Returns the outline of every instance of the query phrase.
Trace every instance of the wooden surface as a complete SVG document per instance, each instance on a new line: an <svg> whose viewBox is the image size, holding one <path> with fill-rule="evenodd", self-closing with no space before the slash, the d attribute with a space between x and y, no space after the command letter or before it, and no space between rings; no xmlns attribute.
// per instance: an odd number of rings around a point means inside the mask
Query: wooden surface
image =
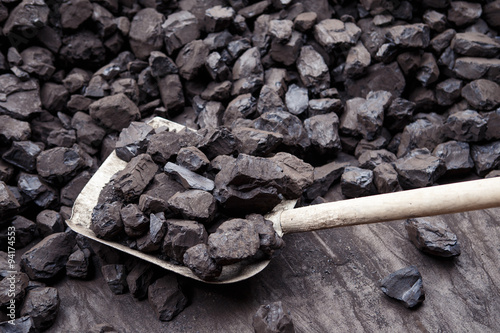
<svg viewBox="0 0 500 333"><path fill-rule="evenodd" d="M408 241L402 221L348 227L297 234L285 235L286 246L263 272L246 281L228 285L209 285L181 278L181 282L190 300L189 306L171 322L159 322L147 301L136 302L130 294L112 295L99 273L92 281L62 280L56 284L61 298L61 307L55 325L46 332L83 332L94 324L105 323L112 325L120 332L128 333L155 332L252 332L252 317L261 304L280 300L290 313L298 332L500 332L500 208L479 211L434 217L443 221L457 234L462 248L461 256L451 261L432 258L420 252ZM388 298L379 290L378 281L386 275L409 265L416 265L423 277L426 299L421 307L412 311ZM339 197L338 186L326 198L333 201Z"/></svg>

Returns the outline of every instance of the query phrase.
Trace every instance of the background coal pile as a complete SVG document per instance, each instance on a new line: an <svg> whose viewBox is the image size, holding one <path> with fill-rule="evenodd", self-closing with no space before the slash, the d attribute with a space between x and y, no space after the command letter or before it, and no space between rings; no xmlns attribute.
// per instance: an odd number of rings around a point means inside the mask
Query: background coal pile
<svg viewBox="0 0 500 333"><path fill-rule="evenodd" d="M321 202L331 186L340 183L343 198L416 188L465 177L499 176L500 150L500 41L496 33L500 22L500 1L321 1L224 1L78 0L62 2L54 0L2 0L0 6L0 250L7 249L7 227L16 227L17 262L20 266L17 316L22 325L44 329L51 326L57 315L59 300L54 284L65 274L73 278L89 278L97 259L108 284L116 294L130 290L137 299L147 298L149 284L179 300L177 308L168 308L169 299L149 298L160 319L169 320L187 304L173 280L137 267L137 263L68 232L64 221L70 217L72 204L90 177L114 148L121 129L155 115L173 119L194 128L217 129L223 127L237 139L237 152L267 157L281 151L294 154L314 166L314 182L303 191L302 204ZM1 321L8 319L2 302ZM2 251L2 271L8 255Z"/></svg>

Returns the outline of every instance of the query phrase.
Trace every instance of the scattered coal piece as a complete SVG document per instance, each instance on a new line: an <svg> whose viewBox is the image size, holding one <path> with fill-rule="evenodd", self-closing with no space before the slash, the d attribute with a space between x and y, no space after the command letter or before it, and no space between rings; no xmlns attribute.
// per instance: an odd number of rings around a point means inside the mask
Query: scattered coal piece
<svg viewBox="0 0 500 333"><path fill-rule="evenodd" d="M276 250L283 248L285 244L281 237L277 234L274 228L273 224L270 220L266 220L263 215L257 214L251 214L246 216L246 220L247 219L253 222L254 227L259 235L260 241L260 246L259 250L263 252L266 256L270 257L274 252Z"/></svg>
<svg viewBox="0 0 500 333"><path fill-rule="evenodd" d="M221 224L214 233L210 234L208 238L208 243L210 256L215 259L218 264L225 265L230 264L253 257L257 252L260 246L260 240L259 235L253 226L251 221L244 219L231 219Z"/></svg>
<svg viewBox="0 0 500 333"><path fill-rule="evenodd" d="M23 141L28 139L31 135L31 131L29 123L27 122L15 119L7 115L0 115L0 142L6 146L14 141Z"/></svg>
<svg viewBox="0 0 500 333"><path fill-rule="evenodd" d="M149 226L149 220L142 212L136 204L130 204L121 208L120 213L121 219L123 223L125 233L129 236L135 238L142 236L147 230Z"/></svg>
<svg viewBox="0 0 500 333"><path fill-rule="evenodd" d="M58 313L60 301L57 289L52 287L46 287L44 288L36 288L28 291L20 312L22 316L29 316L33 321L36 328L41 331L46 330L54 324Z"/></svg>
<svg viewBox="0 0 500 333"><path fill-rule="evenodd" d="M33 79L31 79L24 81L11 74L5 74L0 76L0 94L2 94L2 98L0 100L0 114L6 115L21 120L27 120L32 118L43 111L39 92L39 84ZM10 133L22 133L22 131L18 130L13 131Z"/></svg>
<svg viewBox="0 0 500 333"><path fill-rule="evenodd" d="M36 236L37 228L36 224L32 221L22 216L15 216L11 223L14 228L16 232L15 236L16 236L15 248L22 248L29 244Z"/></svg>
<svg viewBox="0 0 500 333"><path fill-rule="evenodd" d="M455 25L460 26L471 24L480 18L482 13L482 8L481 4L462 1L452 1L448 10L448 20L454 23Z"/></svg>
<svg viewBox="0 0 500 333"><path fill-rule="evenodd" d="M375 186L373 182L373 171L356 167L346 167L343 172L341 178L341 187L342 193L345 197L349 198L353 198L375 194L376 192Z"/></svg>
<svg viewBox="0 0 500 333"><path fill-rule="evenodd" d="M184 147L179 150L176 159L176 164L187 169L194 172L203 171L207 167L210 162L204 153L197 148L193 146Z"/></svg>
<svg viewBox="0 0 500 333"><path fill-rule="evenodd" d="M106 134L106 131L95 123L89 115L83 112L76 112L72 119L71 124L72 128L76 130L76 133L78 142L94 147L100 146L102 141Z"/></svg>
<svg viewBox="0 0 500 333"><path fill-rule="evenodd" d="M199 74L200 70L204 68L205 64L205 60L209 54L209 50L206 44L201 40L195 40L186 44L179 52L176 59L176 64L179 69L179 75L186 80L192 80Z"/></svg>
<svg viewBox="0 0 500 333"><path fill-rule="evenodd" d="M43 210L37 215L36 219L36 223L39 234L43 237L45 237L51 234L63 232L65 228L65 225L61 216L58 212L51 210Z"/></svg>
<svg viewBox="0 0 500 333"><path fill-rule="evenodd" d="M194 274L203 280L212 280L216 278L220 275L222 271L222 267L216 263L216 261L211 257L209 253L209 249L207 244L201 243L187 249L184 254L182 261L187 267L191 269Z"/></svg>
<svg viewBox="0 0 500 333"><path fill-rule="evenodd" d="M146 213L154 213L163 212L168 209L168 199L179 191L183 191L184 187L180 183L176 181L169 175L165 173L161 173L156 175L151 183L141 195L139 199L139 208Z"/></svg>
<svg viewBox="0 0 500 333"><path fill-rule="evenodd" d="M152 51L157 51L162 48L163 44L162 24L165 20L164 16L153 8L146 8L139 11L134 17L131 22L129 35L131 48L138 59L146 59Z"/></svg>
<svg viewBox="0 0 500 333"><path fill-rule="evenodd" d="M143 299L148 296L148 288L153 282L157 276L157 271L155 267L151 264L143 261L138 261L137 263L128 274L126 279L129 290L133 297L139 300Z"/></svg>
<svg viewBox="0 0 500 333"><path fill-rule="evenodd" d="M396 155L384 149L377 150L366 150L360 155L358 159L360 168L373 170L379 165L383 163L391 163L397 160Z"/></svg>
<svg viewBox="0 0 500 333"><path fill-rule="evenodd" d="M410 241L420 250L424 252L435 256L448 258L460 255L460 245L455 234L442 222L429 218L417 218L415 219L407 219L405 225Z"/></svg>
<svg viewBox="0 0 500 333"><path fill-rule="evenodd" d="M72 253L69 257L66 263L66 275L72 278L81 279L86 279L90 276L91 270L91 262L90 258L91 254L89 249L84 249L82 250L78 249Z"/></svg>
<svg viewBox="0 0 500 333"><path fill-rule="evenodd" d="M2 181L0 181L0 216L4 217L3 216L10 212L14 212L16 210L20 207L20 203L10 189L8 188L6 183Z"/></svg>
<svg viewBox="0 0 500 333"><path fill-rule="evenodd" d="M238 127L232 130L233 135L237 138L238 142L238 150L240 153L257 156L267 156L272 152L281 144L283 139L281 135L276 133L256 129L248 127Z"/></svg>
<svg viewBox="0 0 500 333"><path fill-rule="evenodd" d="M5 309L10 303L11 299L15 300L15 304L21 304L25 297L27 291L26 289L28 286L29 280L28 276L24 273L21 272L9 273L5 278L0 281L0 308ZM13 291L11 285L13 285Z"/></svg>
<svg viewBox="0 0 500 333"><path fill-rule="evenodd" d="M379 163L373 170L374 183L378 193L389 193L393 192L402 191L401 185L399 183L398 177L398 173L390 163Z"/></svg>
<svg viewBox="0 0 500 333"><path fill-rule="evenodd" d="M210 128L206 133L201 141L197 146L207 157L210 160L220 155L230 155L235 152L238 143L235 137L228 128L224 127L218 128Z"/></svg>
<svg viewBox="0 0 500 333"><path fill-rule="evenodd" d="M493 58L497 56L500 51L500 44L492 38L484 34L475 32L467 32L463 33L457 33L454 37L451 43L451 46L454 52L460 55L468 57L476 57Z"/></svg>
<svg viewBox="0 0 500 333"><path fill-rule="evenodd" d="M500 86L496 83L492 81L484 79L479 79L466 84L463 88L461 94L467 101L470 105L478 110L492 110L496 108L500 105Z"/></svg>
<svg viewBox="0 0 500 333"><path fill-rule="evenodd" d="M343 47L351 45L355 45L361 34L361 29L356 24L349 22L343 22L337 19L324 19L314 26L314 37L328 52L333 51L337 47Z"/></svg>
<svg viewBox="0 0 500 333"><path fill-rule="evenodd" d="M117 295L126 293L128 291L128 287L126 279L127 275L125 265L117 264L110 264L101 266L101 270L104 279L113 293Z"/></svg>
<svg viewBox="0 0 500 333"><path fill-rule="evenodd" d="M198 244L206 244L208 237L208 235L203 225L195 221L170 219L167 222L167 232L164 239L162 250L164 254L178 262L182 263L183 261L184 254L186 250Z"/></svg>
<svg viewBox="0 0 500 333"><path fill-rule="evenodd" d="M117 238L121 234L124 229L123 227L123 223L121 219L120 211L122 206L122 203L118 201L111 203L104 203L96 205L93 210L92 215L90 229L95 233L97 237L108 240L112 240Z"/></svg>
<svg viewBox="0 0 500 333"><path fill-rule="evenodd" d="M73 236L67 233L56 233L46 237L32 248L21 256L21 266L31 280L45 280L55 277L58 273L64 269L67 260L70 255L75 242Z"/></svg>
<svg viewBox="0 0 500 333"><path fill-rule="evenodd" d="M428 149L414 149L410 154L403 158L398 159L394 164L394 166L399 176L399 182L404 189L409 189L423 187L431 185L446 172L446 167L444 161L438 157L431 155Z"/></svg>
<svg viewBox="0 0 500 333"><path fill-rule="evenodd" d="M194 189L201 190L209 192L213 190L215 186L213 181L198 174L188 169L170 162L169 162L164 166L164 171L170 174L180 183L187 189Z"/></svg>
<svg viewBox="0 0 500 333"><path fill-rule="evenodd" d="M129 126L132 121L140 119L140 112L136 105L123 93L120 93L115 95L104 97L93 103L89 107L90 117L105 127L111 130L119 131Z"/></svg>
<svg viewBox="0 0 500 333"><path fill-rule="evenodd" d="M444 121L441 115L434 114L428 114L414 121L405 127L402 133L400 142L396 156L402 157L409 153L412 149L419 148L426 148L430 150L435 148L439 144L443 142L446 134L444 127Z"/></svg>
<svg viewBox="0 0 500 333"><path fill-rule="evenodd" d="M166 164L171 157L176 155L178 151L181 147L181 135L176 132L163 131L155 134L151 136L149 140L149 144L147 150L147 154L151 155L152 159L156 162L160 164Z"/></svg>
<svg viewBox="0 0 500 333"><path fill-rule="evenodd" d="M259 50L255 47L254 47L244 52L236 61L233 66L232 71L233 84L232 93L233 96L249 93L252 93L262 86L264 79L264 73Z"/></svg>
<svg viewBox="0 0 500 333"><path fill-rule="evenodd" d="M278 301L265 305L260 306L253 318L252 325L256 333L269 333L273 332L290 333L294 333L295 330L291 316L283 308L282 302Z"/></svg>
<svg viewBox="0 0 500 333"><path fill-rule="evenodd" d="M116 155L124 161L128 162L134 157L140 154L145 153L148 147L149 139L154 133L154 129L149 125L144 123L137 122L133 122L121 132L115 146L116 151Z"/></svg>
<svg viewBox="0 0 500 333"><path fill-rule="evenodd" d="M31 141L17 141L12 144L10 149L5 152L2 156L3 160L22 169L27 172L34 172L36 169L36 159L39 154L43 151L45 145L38 143L38 144Z"/></svg>
<svg viewBox="0 0 500 333"><path fill-rule="evenodd" d="M213 195L208 192L202 190L194 189L176 193L168 200L169 208L175 212L179 212L185 219L198 221L205 224L210 223L214 218L216 211L216 201Z"/></svg>
<svg viewBox="0 0 500 333"><path fill-rule="evenodd" d="M193 14L188 11L182 10L169 15L162 25L164 33L164 40L166 49L168 54L172 54L175 50L179 49L183 46L192 41L198 39L200 32L198 28L198 20Z"/></svg>
<svg viewBox="0 0 500 333"><path fill-rule="evenodd" d="M173 274L168 274L158 279L149 286L148 291L148 300L155 311L159 320L164 321L170 321L182 311L188 305L188 300L180 288L175 275Z"/></svg>
<svg viewBox="0 0 500 333"><path fill-rule="evenodd" d="M421 275L415 266L410 266L396 271L390 274L380 281L380 287L385 294L390 297L399 300L408 308L414 308L423 302L425 298L425 293L423 287L423 283Z"/></svg>
<svg viewBox="0 0 500 333"><path fill-rule="evenodd" d="M145 252L154 252L160 249L167 230L168 225L163 212L158 213L150 215L149 224L149 230L147 234L137 239L137 247L140 251Z"/></svg>
<svg viewBox="0 0 500 333"><path fill-rule="evenodd" d="M115 187L122 193L124 198L128 201L133 200L139 197L155 175L159 167L156 165L148 154L142 154L135 157L128 163L124 169L116 174Z"/></svg>
<svg viewBox="0 0 500 333"><path fill-rule="evenodd" d="M483 144L471 144L471 156L474 162L474 166L476 173L480 176L484 176L492 170L497 168L500 163L500 158L499 154L500 150L500 141L494 141L494 142Z"/></svg>
<svg viewBox="0 0 500 333"><path fill-rule="evenodd" d="M38 206L45 209L56 205L58 201L59 195L55 189L51 187L43 180L37 175L24 173L21 173L18 178L17 186L20 191L30 199Z"/></svg>

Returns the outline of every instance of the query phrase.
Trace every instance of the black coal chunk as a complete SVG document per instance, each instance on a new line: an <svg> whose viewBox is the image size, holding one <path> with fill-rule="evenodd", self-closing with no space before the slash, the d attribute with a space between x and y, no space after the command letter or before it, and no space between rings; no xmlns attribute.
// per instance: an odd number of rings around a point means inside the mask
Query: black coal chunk
<svg viewBox="0 0 500 333"><path fill-rule="evenodd" d="M111 291L116 295L123 294L128 291L128 287L126 279L126 269L125 265L119 264L109 264L101 266L101 270L104 279L108 285Z"/></svg>
<svg viewBox="0 0 500 333"><path fill-rule="evenodd" d="M431 185L446 172L446 167L444 162L439 157L433 156L430 153L427 149L415 149L410 154L403 158L397 160L394 164L394 166L399 176L399 182L404 189L409 189L423 187Z"/></svg>
<svg viewBox="0 0 500 333"><path fill-rule="evenodd" d="M368 169L364 169L357 167L346 167L341 177L341 187L342 193L345 197L350 198L354 198L358 197L371 195L376 193L376 189L374 184L374 180L373 171Z"/></svg>
<svg viewBox="0 0 500 333"><path fill-rule="evenodd" d="M82 250L78 249L70 255L66 264L66 275L72 278L82 279L86 279L90 276L91 270L91 253L89 249L84 249Z"/></svg>
<svg viewBox="0 0 500 333"><path fill-rule="evenodd" d="M140 251L145 252L154 252L160 249L166 232L167 232L167 223L163 212L158 213L150 215L149 224L149 232L145 235L137 239L137 247Z"/></svg>
<svg viewBox="0 0 500 333"><path fill-rule="evenodd" d="M146 213L154 213L163 212L168 209L168 205L167 201L175 194L180 191L184 191L184 187L169 175L165 173L160 173L155 176L153 180L140 197L139 200L139 208Z"/></svg>
<svg viewBox="0 0 500 333"><path fill-rule="evenodd" d="M58 184L65 183L75 176L81 169L85 167L85 161L79 150L75 148L56 147L51 149L46 150L40 153L37 158L37 170L38 174L51 182L58 183Z"/></svg>
<svg viewBox="0 0 500 333"><path fill-rule="evenodd" d="M21 248L27 245L35 238L37 230L37 225L32 221L22 216L16 216L11 222L16 231L16 237L15 248Z"/></svg>
<svg viewBox="0 0 500 333"><path fill-rule="evenodd" d="M449 229L444 223L434 219L428 218L417 218L413 219L407 219L405 225L410 241L420 250L424 252L435 256L448 258L460 255L460 245L455 234L449 230Z"/></svg>
<svg viewBox="0 0 500 333"><path fill-rule="evenodd" d="M19 202L12 191L8 188L6 183L2 181L0 181L0 216L3 217L3 216L16 211L20 206Z"/></svg>
<svg viewBox="0 0 500 333"><path fill-rule="evenodd" d="M170 219L167 222L167 232L163 244L162 250L164 254L178 262L182 263L184 254L186 250L198 244L207 242L208 236L204 226L196 221Z"/></svg>
<svg viewBox="0 0 500 333"><path fill-rule="evenodd" d="M195 220L205 224L211 223L216 213L216 201L213 195L208 192L201 190L188 190L183 192L179 192L175 194L167 201L170 209L181 214L186 219Z"/></svg>
<svg viewBox="0 0 500 333"><path fill-rule="evenodd" d="M13 142L11 148L2 155L3 160L22 169L27 172L34 172L36 169L36 159L39 154L43 151L45 145L38 143L38 144L31 141L20 141L16 142Z"/></svg>
<svg viewBox="0 0 500 333"><path fill-rule="evenodd" d="M277 301L279 302L275 302L261 306L253 317L252 325L256 333L269 333L273 332L288 333L294 333L295 330L291 316L284 309L281 301Z"/></svg>
<svg viewBox="0 0 500 333"><path fill-rule="evenodd" d="M130 201L138 198L156 174L158 167L148 154L142 154L135 157L127 164L125 168L116 174L115 187L122 193L125 200Z"/></svg>
<svg viewBox="0 0 500 333"><path fill-rule="evenodd" d="M127 235L131 237L139 237L145 233L149 226L149 220L143 213L136 204L129 204L121 208L120 213L122 222L124 226L124 230Z"/></svg>
<svg viewBox="0 0 500 333"><path fill-rule="evenodd" d="M112 203L104 203L96 205L93 210L92 215L90 229L94 232L97 237L108 240L112 240L117 238L123 231L123 223L121 218L120 211L122 206L121 202L117 201Z"/></svg>
<svg viewBox="0 0 500 333"><path fill-rule="evenodd" d="M47 329L53 325L56 319L58 313L60 301L57 289L53 287L46 287L42 288L36 288L28 291L26 298L21 309L21 316L28 316L32 318L34 325L38 330L42 331Z"/></svg>
<svg viewBox="0 0 500 333"><path fill-rule="evenodd" d="M216 263L215 259L210 256L209 249L207 244L201 243L187 249L184 254L183 259L183 264L190 268L195 275L204 280L211 280L216 278L220 275L222 271L222 267Z"/></svg>
<svg viewBox="0 0 500 333"><path fill-rule="evenodd" d="M423 287L423 283L422 278L418 270L415 266L410 266L394 272L390 274L380 281L380 286L383 292L388 296L396 299L402 302L407 308L414 308L423 302L425 298L425 293Z"/></svg>
<svg viewBox="0 0 500 333"><path fill-rule="evenodd" d="M159 320L164 321L170 321L182 311L188 305L188 300L183 293L177 281L176 275L168 274L158 279L149 286L148 291L148 298L149 302L155 311Z"/></svg>
<svg viewBox="0 0 500 333"><path fill-rule="evenodd" d="M61 216L59 213L53 210L44 210L38 214L36 218L36 223L39 234L43 237L56 233L63 232L65 228L65 225Z"/></svg>
<svg viewBox="0 0 500 333"><path fill-rule="evenodd" d="M138 155L146 152L149 141L149 137L154 133L154 129L150 125L143 123L133 122L121 132L115 146L116 150L116 155L124 161L128 162L134 157Z"/></svg>
<svg viewBox="0 0 500 333"><path fill-rule="evenodd" d="M25 273L19 272L9 273L5 278L0 281L0 308L5 309L10 303L10 299L14 300L16 305L21 304L25 297L27 289L29 282L29 278ZM13 291L11 285L13 285Z"/></svg>
<svg viewBox="0 0 500 333"><path fill-rule="evenodd" d="M142 261L138 261L129 273L126 279L129 290L133 297L139 300L146 298L148 294L148 288L157 276L157 272L156 267L149 263Z"/></svg>

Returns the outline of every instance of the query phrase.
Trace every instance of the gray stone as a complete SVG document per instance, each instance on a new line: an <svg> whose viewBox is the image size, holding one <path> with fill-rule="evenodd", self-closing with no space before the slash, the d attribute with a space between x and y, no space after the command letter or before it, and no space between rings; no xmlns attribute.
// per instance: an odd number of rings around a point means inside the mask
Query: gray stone
<svg viewBox="0 0 500 333"><path fill-rule="evenodd" d="M469 83L465 85L461 92L462 95L467 101L471 106L478 110L492 110L496 108L500 105L500 86L496 83L492 81L484 79L479 79Z"/></svg>
<svg viewBox="0 0 500 333"><path fill-rule="evenodd" d="M307 110L308 106L309 99L308 94L308 89L300 87L292 83L289 87L287 92L285 96L286 105L289 112L295 115L299 115L303 113Z"/></svg>
<svg viewBox="0 0 500 333"><path fill-rule="evenodd" d="M386 36L390 41L399 46L406 48L425 48L429 45L430 41L430 30L428 26L419 22L414 24L402 25L397 25L392 27L388 29Z"/></svg>
<svg viewBox="0 0 500 333"><path fill-rule="evenodd" d="M131 48L138 59L146 59L152 51L159 51L163 46L163 37L162 24L165 20L164 16L153 8L145 8L138 12L134 17L131 22L129 35Z"/></svg>
<svg viewBox="0 0 500 333"><path fill-rule="evenodd" d="M430 218L417 218L413 219L407 219L405 223L405 227L410 240L419 250L432 255L446 258L458 256L461 252L459 243L455 234L449 230L447 226L441 221Z"/></svg>
<svg viewBox="0 0 500 333"><path fill-rule="evenodd" d="M247 19L250 19L256 17L260 15L269 7L270 3L270 2L265 0L263 1L257 2L251 5L241 9L238 12L239 15L241 15Z"/></svg>
<svg viewBox="0 0 500 333"><path fill-rule="evenodd" d="M402 302L408 308L414 308L423 302L425 298L425 291L424 293L422 278L418 270L415 266L410 266L394 272L390 274L380 281L380 288L386 295Z"/></svg>
<svg viewBox="0 0 500 333"><path fill-rule="evenodd" d="M448 117L445 123L446 133L447 131L447 137L453 140L467 142L475 142L482 141L485 137L487 122L478 112L471 110L467 110L463 111L459 111L452 114Z"/></svg>
<svg viewBox="0 0 500 333"><path fill-rule="evenodd" d="M376 190L373 181L373 171L356 167L346 167L343 172L340 181L342 193L345 197L349 198L353 198L375 194Z"/></svg>
<svg viewBox="0 0 500 333"><path fill-rule="evenodd" d="M23 304L20 312L21 316L29 316L33 321L36 328L41 331L46 330L54 324L59 310L60 301L57 289L52 287L47 287L43 288L36 288L29 291Z"/></svg>
<svg viewBox="0 0 500 333"><path fill-rule="evenodd" d="M456 25L461 26L472 24L480 18L482 14L482 8L480 3L476 3L464 1L451 1L449 6L447 19L452 22Z"/></svg>
<svg viewBox="0 0 500 333"><path fill-rule="evenodd" d="M177 155L176 160L176 164L187 169L194 172L201 171L207 167L210 162L204 153L197 148L192 146L184 147L180 149Z"/></svg>
<svg viewBox="0 0 500 333"><path fill-rule="evenodd" d="M170 258L182 264L184 255L186 250L198 244L206 244L208 237L207 231L203 225L195 221L170 219L167 220L168 230L163 241L162 252Z"/></svg>
<svg viewBox="0 0 500 333"><path fill-rule="evenodd" d="M304 40L303 36L300 32L294 31L291 34L291 36L287 42L281 42L275 38L272 40L270 52L271 59L286 66L290 66L294 64L301 50Z"/></svg>
<svg viewBox="0 0 500 333"><path fill-rule="evenodd" d="M312 29L316 22L317 18L317 14L314 12L305 12L296 16L294 20L294 29L303 32L305 32L311 29Z"/></svg>
<svg viewBox="0 0 500 333"><path fill-rule="evenodd" d="M333 113L340 115L343 110L343 104L340 99L330 98L322 98L318 99L313 99L309 100L308 116L311 117L318 115Z"/></svg>
<svg viewBox="0 0 500 333"><path fill-rule="evenodd" d="M199 40L195 40L188 43L180 50L178 54L175 62L179 69L179 75L183 78L187 80L191 80L197 76L202 68L204 68L206 59L209 54L209 49L203 41Z"/></svg>
<svg viewBox="0 0 500 333"><path fill-rule="evenodd" d="M210 257L208 245L206 244L198 244L186 250L183 257L183 264L190 268L194 274L203 280L211 280L217 278L220 274L222 270L222 267L216 263L216 261L211 257Z"/></svg>
<svg viewBox="0 0 500 333"><path fill-rule="evenodd" d="M424 187L432 185L446 172L446 167L444 161L438 157L432 156L427 149L414 149L406 157L398 159L394 164L394 166L399 176L399 182L404 189L410 189Z"/></svg>
<svg viewBox="0 0 500 333"><path fill-rule="evenodd" d="M264 74L263 67L261 62L260 53L256 47L254 47L244 52L236 61L232 69L233 79L234 80L233 85L232 95L239 95L247 93L251 93L258 89L263 84L264 78Z"/></svg>
<svg viewBox="0 0 500 333"><path fill-rule="evenodd" d="M361 29L353 23L349 22L345 22L335 19L325 19L314 26L314 37L327 51L331 51L337 47L349 46L355 45L361 34Z"/></svg>
<svg viewBox="0 0 500 333"><path fill-rule="evenodd" d="M339 118L335 113L329 113L327 114L319 115L308 118L304 121L304 126L313 147L315 147L320 153L334 153L339 152L342 148L339 135L338 136Z"/></svg>
<svg viewBox="0 0 500 333"><path fill-rule="evenodd" d="M356 45L350 48L347 56L345 65L344 70L344 75L348 77L354 77L362 75L366 70L366 68L371 64L371 58L370 54L361 41L359 41Z"/></svg>
<svg viewBox="0 0 500 333"><path fill-rule="evenodd" d="M132 121L140 119L140 112L136 105L124 94L120 93L112 96L104 97L93 103L89 107L90 115L94 120L111 130L120 131L124 128L129 126Z"/></svg>
<svg viewBox="0 0 500 333"><path fill-rule="evenodd" d="M206 191L212 191L214 188L214 183L213 181L194 172L184 167L175 164L170 162L167 162L163 170L168 173L173 175L176 180L180 183L187 189L194 189Z"/></svg>
<svg viewBox="0 0 500 333"><path fill-rule="evenodd" d="M474 162L475 170L478 175L482 177L492 170L497 168L500 164L500 141L496 141L480 145L476 144L471 145L471 156Z"/></svg>
<svg viewBox="0 0 500 333"><path fill-rule="evenodd" d="M270 36L278 42L283 44L288 42L292 35L293 21L284 19L286 20L271 20L269 23L269 30L268 32Z"/></svg>
<svg viewBox="0 0 500 333"><path fill-rule="evenodd" d="M208 32L214 32L223 30L229 26L234 18L235 14L236 14L233 8L229 7L224 7L219 5L210 8L205 11L205 15L204 19L205 29Z"/></svg>
<svg viewBox="0 0 500 333"><path fill-rule="evenodd" d="M380 163L373 169L374 183L378 193L388 193L395 192L403 190L399 182L398 177L398 173L390 163Z"/></svg>
<svg viewBox="0 0 500 333"><path fill-rule="evenodd" d="M500 50L500 43L494 39L484 34L472 32L468 32L466 33L457 33L452 41L451 46L454 52L460 55L468 57L475 57L494 58L499 54Z"/></svg>
<svg viewBox="0 0 500 333"><path fill-rule="evenodd" d="M474 168L474 163L470 154L470 147L468 143L464 142L453 141L450 141L437 145L432 154L440 158L444 161L446 168L446 175L457 175L466 174Z"/></svg>

